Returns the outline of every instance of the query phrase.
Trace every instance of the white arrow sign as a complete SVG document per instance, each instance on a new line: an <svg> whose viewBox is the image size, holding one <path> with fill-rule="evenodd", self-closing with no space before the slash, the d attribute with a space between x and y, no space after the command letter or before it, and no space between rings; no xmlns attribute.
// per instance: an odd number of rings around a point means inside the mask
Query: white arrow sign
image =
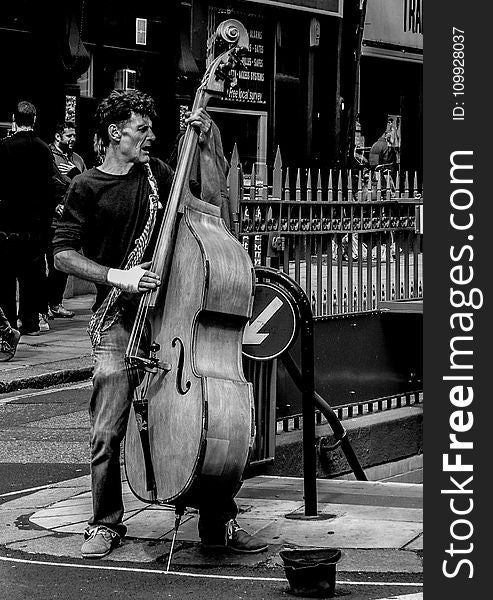
<svg viewBox="0 0 493 600"><path fill-rule="evenodd" d="M243 345L259 345L271 334L267 333L258 333L261 328L265 326L265 325L282 306L283 302L276 296L257 317L252 323L248 323L244 332Z"/></svg>

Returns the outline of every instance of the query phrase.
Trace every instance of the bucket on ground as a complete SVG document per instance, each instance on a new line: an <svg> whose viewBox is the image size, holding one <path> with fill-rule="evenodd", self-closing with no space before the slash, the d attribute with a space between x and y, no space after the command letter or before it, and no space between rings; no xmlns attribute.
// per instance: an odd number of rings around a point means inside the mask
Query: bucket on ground
<svg viewBox="0 0 493 600"><path fill-rule="evenodd" d="M341 549L331 548L311 548L307 549L284 550L279 553L283 561L285 573L290 586L291 593L297 596L326 598L334 596L336 580L336 564L341 557Z"/></svg>

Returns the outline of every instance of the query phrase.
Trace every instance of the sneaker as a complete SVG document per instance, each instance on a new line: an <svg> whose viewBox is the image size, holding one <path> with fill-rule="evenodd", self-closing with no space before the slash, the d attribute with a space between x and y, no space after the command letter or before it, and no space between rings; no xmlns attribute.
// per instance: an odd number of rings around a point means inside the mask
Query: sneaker
<svg viewBox="0 0 493 600"><path fill-rule="evenodd" d="M51 306L50 308L52 313L53 317L58 318L71 318L75 316L75 312L71 311L67 309L60 303L61 304Z"/></svg>
<svg viewBox="0 0 493 600"><path fill-rule="evenodd" d="M46 314L39 314L39 330L42 331L49 331L50 327L48 323L48 315Z"/></svg>
<svg viewBox="0 0 493 600"><path fill-rule="evenodd" d="M90 558L97 559L102 558L109 554L113 549L119 546L121 542L121 538L119 534L103 526L91 527L84 532L84 542L81 548L81 554L83 558Z"/></svg>
<svg viewBox="0 0 493 600"><path fill-rule="evenodd" d="M21 335L19 331L10 327L0 334L0 362L6 362L12 359L15 354Z"/></svg>
<svg viewBox="0 0 493 600"><path fill-rule="evenodd" d="M201 538L202 547L210 549L213 548L224 548L236 553L247 554L253 554L262 552L268 550L268 544L256 538L248 533L237 524L236 520L232 519L226 525L226 534L223 539Z"/></svg>

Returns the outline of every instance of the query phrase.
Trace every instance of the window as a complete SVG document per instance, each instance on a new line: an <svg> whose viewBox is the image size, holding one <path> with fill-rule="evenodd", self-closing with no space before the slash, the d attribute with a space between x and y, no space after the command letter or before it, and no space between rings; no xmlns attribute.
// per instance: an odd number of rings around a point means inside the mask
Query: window
<svg viewBox="0 0 493 600"><path fill-rule="evenodd" d="M90 64L86 72L82 74L79 78L77 82L79 86L80 90L80 96L85 97L93 97L93 83L94 61L94 57L91 52L91 59Z"/></svg>

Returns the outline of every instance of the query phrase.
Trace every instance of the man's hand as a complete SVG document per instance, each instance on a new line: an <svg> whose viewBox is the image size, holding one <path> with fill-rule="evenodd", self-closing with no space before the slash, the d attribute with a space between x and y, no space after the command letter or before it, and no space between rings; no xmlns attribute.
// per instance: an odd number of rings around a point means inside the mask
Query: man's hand
<svg viewBox="0 0 493 600"><path fill-rule="evenodd" d="M76 169L76 165L70 162L66 162L68 163L62 163L58 164L58 167L61 173L65 175L66 174L72 169L75 167Z"/></svg>
<svg viewBox="0 0 493 600"><path fill-rule="evenodd" d="M212 124L211 118L204 108L200 108L194 111L186 113L185 125L190 125L195 128L199 131L199 144L204 145L209 142Z"/></svg>
<svg viewBox="0 0 493 600"><path fill-rule="evenodd" d="M161 282L159 275L153 272L148 270L151 265L150 261L126 270L109 268L107 275L107 282L113 286L130 293L148 292L157 288Z"/></svg>
<svg viewBox="0 0 493 600"><path fill-rule="evenodd" d="M56 216L57 215L61 217L63 213L64 208L64 204L58 204L55 209Z"/></svg>
<svg viewBox="0 0 493 600"><path fill-rule="evenodd" d="M153 272L148 270L151 266L152 262L150 261L137 266L145 270L144 274L139 282L138 292L145 292L153 290L157 288L161 284L161 280L159 275Z"/></svg>
<svg viewBox="0 0 493 600"><path fill-rule="evenodd" d="M72 162L68 162L66 163L62 163L58 164L58 168L61 174L66 176L72 179L77 175L81 173L80 169L73 163Z"/></svg>

